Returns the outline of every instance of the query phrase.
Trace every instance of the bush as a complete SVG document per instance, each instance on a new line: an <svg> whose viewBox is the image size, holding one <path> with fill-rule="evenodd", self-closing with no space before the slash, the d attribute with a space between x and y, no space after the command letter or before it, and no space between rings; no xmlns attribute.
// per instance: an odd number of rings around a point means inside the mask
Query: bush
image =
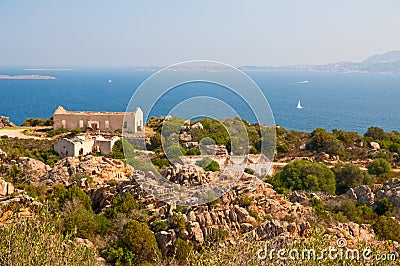
<svg viewBox="0 0 400 266"><path fill-rule="evenodd" d="M327 130L320 128L316 128L311 134L311 140L307 145L308 150L313 150L319 152L325 152L329 154L331 154L343 156L345 153L343 144L331 134L326 131Z"/></svg>
<svg viewBox="0 0 400 266"><path fill-rule="evenodd" d="M245 173L253 175L255 174L254 170L249 168L245 168L244 171Z"/></svg>
<svg viewBox="0 0 400 266"><path fill-rule="evenodd" d="M382 215L391 210L392 210L393 206L393 205L387 198L383 198L377 202L377 206L375 210L375 211L378 215Z"/></svg>
<svg viewBox="0 0 400 266"><path fill-rule="evenodd" d="M246 195L244 194L242 194L239 198L239 206L242 207L246 207L251 206L252 202L252 199Z"/></svg>
<svg viewBox="0 0 400 266"><path fill-rule="evenodd" d="M153 232L157 233L161 231L165 231L168 230L168 226L169 228L167 221L163 220L159 221L155 221L151 223L151 227Z"/></svg>
<svg viewBox="0 0 400 266"><path fill-rule="evenodd" d="M180 238L178 238L175 243L175 258L176 258L178 262L183 262L187 261L188 258L193 249L193 247L191 244L184 240Z"/></svg>
<svg viewBox="0 0 400 266"><path fill-rule="evenodd" d="M357 166L348 162L347 164L338 164L332 169L335 174L336 184L336 192L338 195L346 193L348 189L353 188L360 185L368 185L372 183L372 177L365 173Z"/></svg>
<svg viewBox="0 0 400 266"><path fill-rule="evenodd" d="M334 174L331 169L320 163L315 162L299 161L287 164L282 171L276 174L271 180L271 184L274 186L275 190L281 193L287 193L292 190L322 191L327 193L334 194L336 189L336 183Z"/></svg>
<svg viewBox="0 0 400 266"><path fill-rule="evenodd" d="M384 130L380 128L376 127L370 127L364 135L366 137L372 138L374 140L390 140L390 138L388 134L384 132Z"/></svg>
<svg viewBox="0 0 400 266"><path fill-rule="evenodd" d="M70 134L71 136L75 136L83 132L81 130L80 128L76 128L72 130L71 130Z"/></svg>
<svg viewBox="0 0 400 266"><path fill-rule="evenodd" d="M213 160L208 157L206 157L201 160L197 162L196 161L196 166L197 165L203 168L204 170L209 171L214 171L212 172L218 171L220 170L220 166L219 166L218 162L217 162Z"/></svg>
<svg viewBox="0 0 400 266"><path fill-rule="evenodd" d="M56 130L51 130L47 132L47 136L50 137L52 137L63 134L68 133L68 130L64 129L65 128L61 128Z"/></svg>
<svg viewBox="0 0 400 266"><path fill-rule="evenodd" d="M111 247L107 249L106 254L109 260L110 260L115 263L116 266L122 265L126 266L130 266L139 264L140 262L140 258L135 254L127 248L126 248L115 246L116 247Z"/></svg>
<svg viewBox="0 0 400 266"><path fill-rule="evenodd" d="M196 148L190 148L186 153L186 155L194 156L198 155L202 154L201 153L200 149Z"/></svg>
<svg viewBox="0 0 400 266"><path fill-rule="evenodd" d="M65 205L62 217L63 219L63 228L64 233L76 233L77 236L83 238L93 239L94 235L99 231L95 220L95 216L92 210L87 209L80 203L76 201L68 201Z"/></svg>
<svg viewBox="0 0 400 266"><path fill-rule="evenodd" d="M252 209L248 210L249 215L256 219L258 219L259 218L258 213L254 210L250 210Z"/></svg>
<svg viewBox="0 0 400 266"><path fill-rule="evenodd" d="M154 235L152 231L148 228L147 224L133 220L131 220L124 225L121 239L121 243L123 247L127 248L139 257L141 260L154 262L159 260L161 257L161 253L159 249Z"/></svg>
<svg viewBox="0 0 400 266"><path fill-rule="evenodd" d="M389 148L390 151L393 152L400 154L400 143L393 143Z"/></svg>
<svg viewBox="0 0 400 266"><path fill-rule="evenodd" d="M378 158L374 160L374 161L367 165L368 173L371 174L376 175L380 175L388 173L391 171L391 167L389 162L386 160L382 158Z"/></svg>
<svg viewBox="0 0 400 266"><path fill-rule="evenodd" d="M171 165L169 160L167 158L163 158L157 157L152 159L151 158L152 163L160 169L163 169Z"/></svg>
<svg viewBox="0 0 400 266"><path fill-rule="evenodd" d="M387 240L400 241L400 225L396 220L389 217L384 216L380 216L378 220L372 226L376 235L377 235L379 239L383 240Z"/></svg>
<svg viewBox="0 0 400 266"><path fill-rule="evenodd" d="M119 212L120 213L126 214L128 213L132 210L137 210L139 209L139 205L138 203L130 192L126 192L126 193L121 196L119 193L113 200L111 205L106 211L105 215L109 218L117 218Z"/></svg>
<svg viewBox="0 0 400 266"><path fill-rule="evenodd" d="M48 196L48 199L55 201L56 204L58 209L61 209L65 207L65 203L69 201L76 201L82 205L86 210L92 210L91 206L92 202L89 196L80 188L76 185L75 184L66 189L64 186L60 185L55 185L51 195Z"/></svg>
<svg viewBox="0 0 400 266"><path fill-rule="evenodd" d="M23 122L22 126L32 127L43 126L52 126L53 124L53 120L52 118L48 119L34 118L28 118Z"/></svg>

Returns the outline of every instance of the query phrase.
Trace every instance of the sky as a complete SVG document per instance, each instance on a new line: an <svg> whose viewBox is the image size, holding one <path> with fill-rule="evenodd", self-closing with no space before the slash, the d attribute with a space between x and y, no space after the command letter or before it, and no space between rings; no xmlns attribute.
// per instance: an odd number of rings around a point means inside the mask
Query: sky
<svg viewBox="0 0 400 266"><path fill-rule="evenodd" d="M368 56L393 50L400 50L400 0L335 0L331 1L311 0L242 1L226 0L179 1L175 0L144 1L124 0L70 0L66 1L54 0L0 0L0 66L47 67L72 67L76 66L103 67L165 66L183 61L203 59L218 61L237 66L249 65L276 66L299 64L322 64L340 61L362 61Z"/></svg>

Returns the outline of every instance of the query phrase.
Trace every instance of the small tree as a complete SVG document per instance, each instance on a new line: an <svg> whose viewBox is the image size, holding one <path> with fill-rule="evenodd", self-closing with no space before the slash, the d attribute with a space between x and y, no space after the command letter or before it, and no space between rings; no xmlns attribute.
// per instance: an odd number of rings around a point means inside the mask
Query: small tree
<svg viewBox="0 0 400 266"><path fill-rule="evenodd" d="M135 254L139 256L142 260L147 261L155 262L161 258L161 253L158 247L155 237L153 233L146 224L135 220L132 220L124 225L121 240L122 245L129 249Z"/></svg>
<svg viewBox="0 0 400 266"><path fill-rule="evenodd" d="M374 161L367 165L368 173L371 174L375 175L379 175L383 174L388 173L391 171L391 167L389 162L386 160L382 158L378 158L374 160Z"/></svg>
<svg viewBox="0 0 400 266"><path fill-rule="evenodd" d="M371 184L372 177L365 173L357 166L348 162L347 164L337 164L333 169L335 176L337 189L336 187L336 193L340 195L341 194L346 193L348 189L361 185Z"/></svg>

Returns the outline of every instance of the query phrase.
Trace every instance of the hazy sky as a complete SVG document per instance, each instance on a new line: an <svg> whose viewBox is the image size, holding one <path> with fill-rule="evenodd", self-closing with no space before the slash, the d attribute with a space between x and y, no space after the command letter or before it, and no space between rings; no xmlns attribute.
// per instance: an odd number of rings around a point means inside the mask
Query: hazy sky
<svg viewBox="0 0 400 266"><path fill-rule="evenodd" d="M220 61L234 65L264 65L319 64L341 61L360 61L371 55L392 50L400 50L400 0L334 0L330 1L312 0L241 1L225 0L178 1L172 0L149 1L123 0L70 0L66 1L54 0L0 0L0 66L62 67L73 66L133 66L156 65L163 66L187 60L206 59Z"/></svg>

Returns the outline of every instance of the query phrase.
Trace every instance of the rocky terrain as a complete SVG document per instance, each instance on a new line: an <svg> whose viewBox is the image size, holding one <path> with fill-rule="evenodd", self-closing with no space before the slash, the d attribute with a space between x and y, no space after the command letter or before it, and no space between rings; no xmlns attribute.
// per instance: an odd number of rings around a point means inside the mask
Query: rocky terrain
<svg viewBox="0 0 400 266"><path fill-rule="evenodd" d="M225 242L234 243L238 236L250 237L258 241L268 241L278 237L286 239L305 238L310 237L312 227L317 225L317 217L312 207L308 205L309 199L316 197L324 201L324 196L319 196L313 193L293 192L287 199L284 195L276 193L270 184L261 181L253 175L244 174L233 188L219 199L205 205L181 208L161 202L145 192L135 178L149 173L127 169L121 161L89 155L81 158L66 158L57 163L51 168L40 161L29 158L21 157L15 163L23 172L24 181L33 184L41 182L51 186L58 184L69 186L74 183L85 189L92 201L93 209L97 212L103 212L109 207L116 196L130 192L146 209L152 216L157 217L155 221L173 223L174 219L179 218L179 226L154 233L162 254L167 254L173 249L175 241L179 238L188 241L198 248L206 242L221 240L220 245ZM378 191L374 192L367 186L360 186L349 190L346 195L360 202L374 205L377 200L386 197L396 206L400 206L400 178L389 179ZM363 224L334 222L328 225L322 226L327 234L332 235L335 239L343 237L347 239L350 246L354 246L359 242L366 242L370 243L377 241L370 225ZM34 209L40 204L20 190L15 190L12 184L0 178L0 205L6 205L16 201L24 207L19 211L18 216L30 216ZM172 182L188 185L197 185L206 182L211 174L194 165L193 167L169 167L161 173ZM2 214L0 222L5 222L10 215L10 211ZM110 181L118 181L112 184L106 184Z"/></svg>
<svg viewBox="0 0 400 266"><path fill-rule="evenodd" d="M11 127L15 127L15 124L12 123L9 119L9 118L4 116L0 116L0 128Z"/></svg>

